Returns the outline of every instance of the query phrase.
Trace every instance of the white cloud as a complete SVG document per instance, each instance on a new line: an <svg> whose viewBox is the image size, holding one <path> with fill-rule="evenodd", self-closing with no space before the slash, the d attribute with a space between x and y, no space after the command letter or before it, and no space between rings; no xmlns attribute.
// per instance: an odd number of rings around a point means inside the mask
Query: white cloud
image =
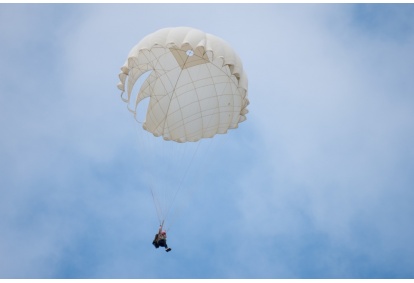
<svg viewBox="0 0 414 283"><path fill-rule="evenodd" d="M388 274L397 277L409 274L412 228L410 220L412 214L409 169L412 164L412 97L412 38L371 36L354 23L352 6L332 5L221 5L188 5L185 9L194 13L171 13L172 9L182 9L182 5L95 5L73 7L67 19L58 8L59 25L47 25L53 62L44 66L34 59L30 68L36 70L27 82L13 89L11 97L1 94L1 126L7 134L1 143L3 181L1 206L2 221L1 262L10 272L0 276L45 277L237 277L374 277ZM120 99L116 88L118 71L132 46L146 34L163 26L190 25L221 36L234 45L244 63L249 78L250 112L246 121L207 150L209 159L188 178L196 188L183 188L181 212L170 233L173 252L167 256L150 245L157 224L155 213L141 168L143 162L137 124ZM41 27L29 33L23 25L13 31L26 36L20 37L3 28L1 35L11 41L9 48L31 41L42 41ZM404 257L400 269L380 271L399 253ZM10 86L19 81L19 74L7 76ZM362 258L366 261L362 268L352 263ZM165 262L165 270L158 270L159 261ZM213 24L206 15L216 18ZM43 76L50 69L56 72ZM42 12L49 16L48 8Z"/></svg>
<svg viewBox="0 0 414 283"><path fill-rule="evenodd" d="M266 146L261 154L265 161L263 167L257 167L247 179L241 203L245 222L253 224L244 232L253 234L257 238L269 236L304 237L311 231L322 233L335 245L344 245L345 249L355 250L367 257L374 266L378 264L376 248L381 248L385 245L394 245L385 255L390 256L402 248L389 235L389 231L412 232L407 216L412 212L399 192L408 189L409 179L407 172L400 164L408 159L412 160L412 124L413 114L410 109L413 101L409 94L413 87L408 70L412 69L412 60L407 49L412 49L412 41L408 40L405 44L384 39L379 42L375 39L362 37L358 31L348 27L332 28L347 20L348 14L338 11L327 18L336 19L328 29L311 19L301 18L287 30L275 30L279 38L289 38L278 45L278 52L268 63L277 62L266 80L274 82L274 87L265 89L255 84L249 91L263 92L261 100L257 99L256 114L253 114ZM393 207L403 204L405 210L397 212L403 220L397 225L383 214L381 207L386 205ZM331 276L355 276L360 271L347 262L348 267ZM364 247L364 233L372 233L374 243L368 249ZM406 181L400 184L395 194L395 178L402 178ZM334 266L338 264L338 259L324 264ZM260 180L265 175L265 181L258 182L250 180ZM289 244L299 244L294 239ZM303 245L296 253L302 253ZM405 238L402 245L408 244ZM354 43L346 45L347 41Z"/></svg>

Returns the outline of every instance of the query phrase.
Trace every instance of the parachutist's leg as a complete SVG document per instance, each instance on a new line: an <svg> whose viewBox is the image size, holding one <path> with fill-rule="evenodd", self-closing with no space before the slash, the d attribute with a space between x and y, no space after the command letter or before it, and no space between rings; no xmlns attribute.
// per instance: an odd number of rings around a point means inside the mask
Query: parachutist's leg
<svg viewBox="0 0 414 283"><path fill-rule="evenodd" d="M166 243L165 239L162 239L158 241L158 245L162 247L165 247Z"/></svg>
<svg viewBox="0 0 414 283"><path fill-rule="evenodd" d="M166 241L165 243L165 248L166 252L172 251L170 250L172 249L168 247Z"/></svg>

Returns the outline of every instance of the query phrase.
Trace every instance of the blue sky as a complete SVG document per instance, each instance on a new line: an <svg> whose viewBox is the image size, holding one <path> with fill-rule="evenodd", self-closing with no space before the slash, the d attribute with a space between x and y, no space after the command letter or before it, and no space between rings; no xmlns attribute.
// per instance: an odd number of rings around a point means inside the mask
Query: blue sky
<svg viewBox="0 0 414 283"><path fill-rule="evenodd" d="M412 172L414 165L414 5L240 4L94 4L88 5L0 4L1 79L0 90L0 278L414 278L414 176ZM170 253L155 249L151 244L158 222L148 185L147 170L152 152L140 137L140 128L119 97L117 75L131 48L144 36L161 28L172 26L191 26L226 39L241 57L249 79L249 115L239 128L217 138L210 145L202 147L174 204L180 212L169 230ZM160 174L155 180L169 183L168 174Z"/></svg>

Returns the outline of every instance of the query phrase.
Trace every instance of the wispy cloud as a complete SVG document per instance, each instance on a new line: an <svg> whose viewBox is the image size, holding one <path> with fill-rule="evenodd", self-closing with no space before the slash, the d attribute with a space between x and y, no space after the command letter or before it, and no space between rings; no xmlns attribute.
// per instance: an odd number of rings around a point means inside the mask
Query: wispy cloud
<svg viewBox="0 0 414 283"><path fill-rule="evenodd" d="M5 278L382 278L412 277L413 251L412 194L413 138L413 83L411 76L414 67L412 5L182 5L2 5L0 20L0 49L5 56L0 72L4 80L0 87L0 125L2 132L0 143L1 196L0 203L0 277ZM150 144L141 144L140 128L119 97L116 87L118 71L129 51L143 36L162 27L179 25L192 26L224 38L234 47L242 59L249 78L250 114L238 129L205 144L199 152L175 203L178 213L169 232L172 254L153 249L151 242L158 225L156 213L147 183L169 183L162 174L149 181L147 164L151 151Z"/></svg>

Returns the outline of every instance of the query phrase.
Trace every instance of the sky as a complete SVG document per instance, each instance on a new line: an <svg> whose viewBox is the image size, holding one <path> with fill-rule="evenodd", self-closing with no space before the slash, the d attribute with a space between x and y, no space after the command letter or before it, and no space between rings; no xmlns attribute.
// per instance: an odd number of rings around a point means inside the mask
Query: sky
<svg viewBox="0 0 414 283"><path fill-rule="evenodd" d="M0 4L0 196L0 278L138 278L265 279L288 278L414 278L414 148L414 6L410 4L391 5L357 4ZM145 36L163 27L189 26L224 38L240 56L249 81L249 102L247 120L237 128L200 146L176 198L172 202L178 212L168 231L169 254L151 245L159 223L149 185L158 183L177 184L167 173L148 176L154 149L142 140L142 128L128 111L117 88L118 74L131 48Z"/></svg>

